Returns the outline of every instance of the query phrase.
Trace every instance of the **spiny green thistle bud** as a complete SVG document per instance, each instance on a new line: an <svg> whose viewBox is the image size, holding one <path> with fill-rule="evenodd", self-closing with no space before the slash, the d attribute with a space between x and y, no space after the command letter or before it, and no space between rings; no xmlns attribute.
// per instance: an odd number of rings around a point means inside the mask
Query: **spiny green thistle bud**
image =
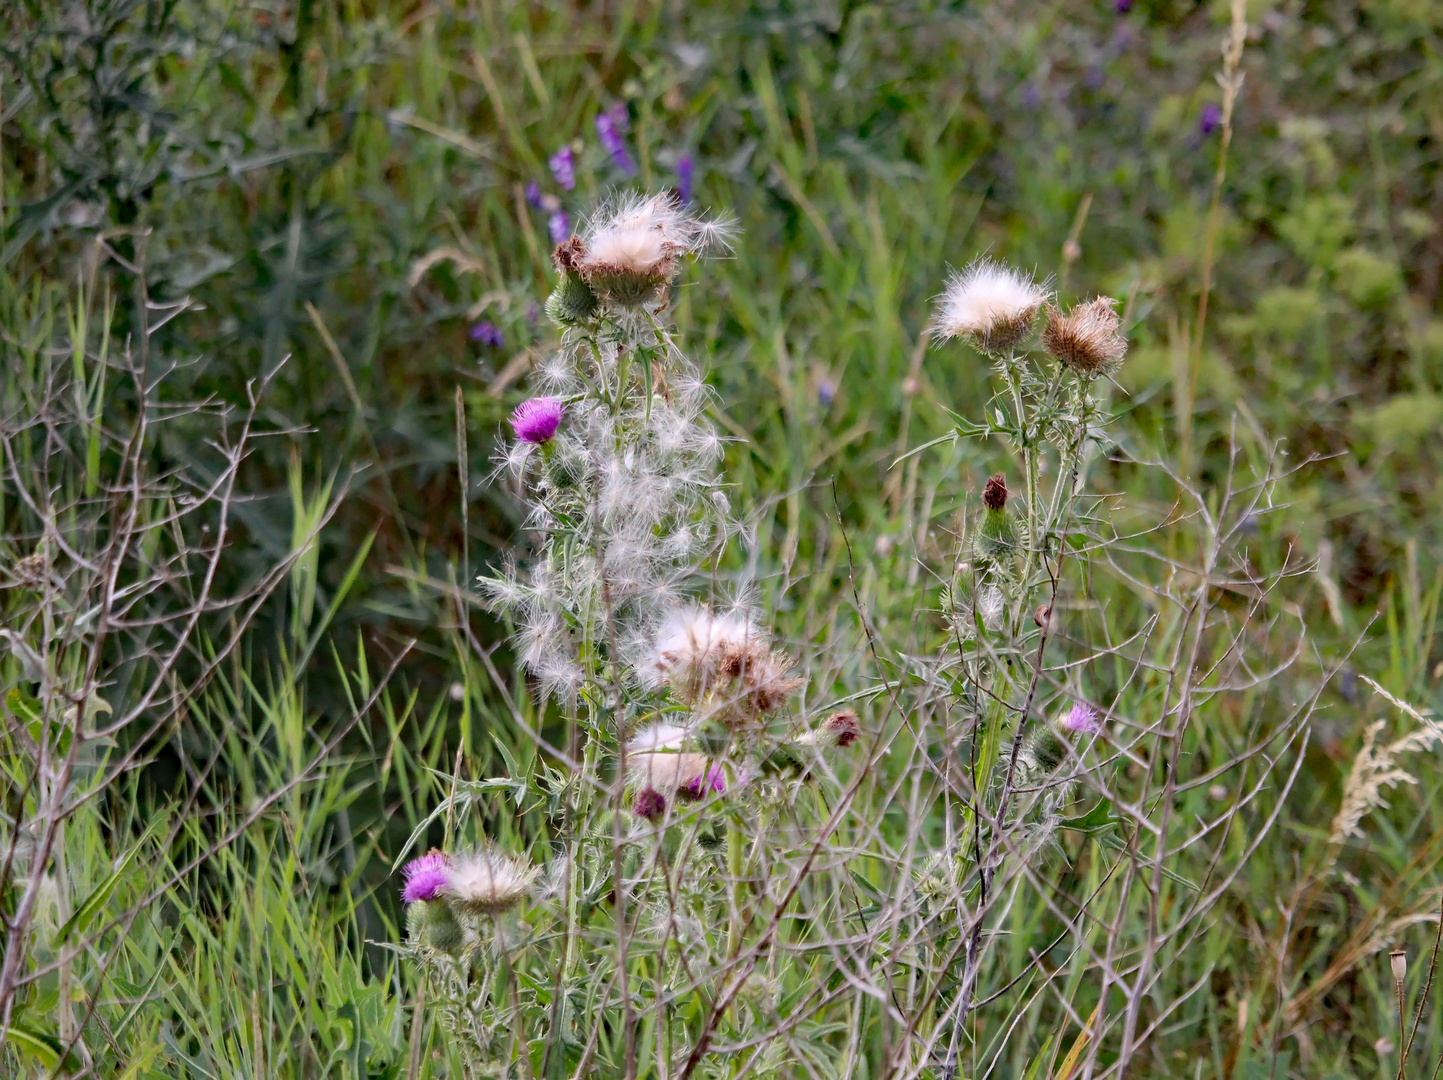
<svg viewBox="0 0 1443 1080"><path fill-rule="evenodd" d="M1041 775L1052 774L1065 760L1065 752L1060 740L1050 726L1041 726L1028 741L1024 753L1032 770Z"/></svg>
<svg viewBox="0 0 1443 1080"><path fill-rule="evenodd" d="M597 298L588 285L577 276L563 272L556 287L547 299L545 307L547 315L554 323L564 326L586 321L594 315L598 306Z"/></svg>
<svg viewBox="0 0 1443 1080"><path fill-rule="evenodd" d="M778 743L761 762L761 770L768 774L783 774L793 772L805 772L811 763L805 758L798 745L790 742Z"/></svg>
<svg viewBox="0 0 1443 1080"><path fill-rule="evenodd" d="M978 555L985 558L996 559L1009 555L1015 551L1017 544L1017 530L1015 522L1006 509L1008 494L1005 479L1001 473L988 478L983 494L984 512L975 541L975 547Z"/></svg>
<svg viewBox="0 0 1443 1080"><path fill-rule="evenodd" d="M406 911L408 936L412 943L426 946L453 955L459 952L464 943L464 931L446 902L438 899L429 901L418 901L408 905Z"/></svg>
<svg viewBox="0 0 1443 1080"><path fill-rule="evenodd" d="M586 255L585 246L574 236L557 246L552 258L560 276L556 286L546 303L546 313L553 322L563 326L587 320L595 314L599 303L596 295L578 272L579 263Z"/></svg>

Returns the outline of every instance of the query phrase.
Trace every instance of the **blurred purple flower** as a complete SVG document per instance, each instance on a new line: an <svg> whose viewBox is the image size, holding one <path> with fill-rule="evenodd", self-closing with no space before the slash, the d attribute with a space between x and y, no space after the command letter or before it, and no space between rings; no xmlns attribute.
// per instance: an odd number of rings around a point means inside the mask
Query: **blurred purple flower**
<svg viewBox="0 0 1443 1080"><path fill-rule="evenodd" d="M435 850L412 861L402 870L406 881L402 891L402 899L405 904L432 900L447 883L447 869L450 859L442 852Z"/></svg>
<svg viewBox="0 0 1443 1080"><path fill-rule="evenodd" d="M824 374L819 377L817 384L817 396L819 405L823 408L829 408L835 397L837 386L831 375Z"/></svg>
<svg viewBox="0 0 1443 1080"><path fill-rule="evenodd" d="M1024 106L1028 109L1035 109L1040 102L1041 97L1039 87L1032 81L1030 80L1023 84L1022 93L1022 101Z"/></svg>
<svg viewBox="0 0 1443 1080"><path fill-rule="evenodd" d="M623 102L616 102L610 108L606 110L606 114L617 131L621 133L629 133L630 123L629 110Z"/></svg>
<svg viewBox="0 0 1443 1080"><path fill-rule="evenodd" d="M575 188L574 156L572 149L568 146L563 146L550 157L549 166L556 181L563 189L569 191Z"/></svg>
<svg viewBox="0 0 1443 1080"><path fill-rule="evenodd" d="M504 345L504 337L502 331L490 321L484 321L472 327L469 335L472 340L484 345L499 348Z"/></svg>
<svg viewBox="0 0 1443 1080"><path fill-rule="evenodd" d="M649 821L655 821L665 813L666 805L665 795L653 788L647 787L638 794L633 807L634 814Z"/></svg>
<svg viewBox="0 0 1443 1080"><path fill-rule="evenodd" d="M691 799L701 799L710 791L720 794L726 790L726 780L724 771L720 765L713 764L708 767L704 773L695 777L678 788L678 794Z"/></svg>
<svg viewBox="0 0 1443 1080"><path fill-rule="evenodd" d="M1132 0L1115 0L1114 5L1114 10L1120 15L1128 13L1132 6Z"/></svg>
<svg viewBox="0 0 1443 1080"><path fill-rule="evenodd" d="M563 402L553 397L536 397L523 402L513 412L511 422L516 436L520 441L536 445L545 444L553 438L560 425L564 409Z"/></svg>
<svg viewBox="0 0 1443 1080"><path fill-rule="evenodd" d="M525 317L528 324L533 326L538 322L540 315L540 307L534 300L527 303L525 311Z"/></svg>
<svg viewBox="0 0 1443 1080"><path fill-rule="evenodd" d="M678 196L683 205L688 205L692 202L694 178L694 163L691 156L684 154L677 161L677 174L678 178L677 189Z"/></svg>
<svg viewBox="0 0 1443 1080"><path fill-rule="evenodd" d="M539 183L533 180L528 183L525 192L525 196L527 203L534 207L539 208L542 202L542 194Z"/></svg>
<svg viewBox="0 0 1443 1080"><path fill-rule="evenodd" d="M548 229L551 240L554 244L560 244L566 240L570 234L570 223L569 216L564 210L558 210L550 215L548 219Z"/></svg>
<svg viewBox="0 0 1443 1080"><path fill-rule="evenodd" d="M1222 108L1218 103L1209 102L1203 106L1199 116L1198 131L1203 137L1207 137L1214 133L1222 124Z"/></svg>
<svg viewBox="0 0 1443 1080"><path fill-rule="evenodd" d="M1063 728L1074 733L1089 734L1096 734L1101 731L1102 725L1097 711L1085 702L1078 702L1072 706L1071 710L1063 717L1060 723Z"/></svg>
<svg viewBox="0 0 1443 1080"><path fill-rule="evenodd" d="M626 176L632 176L637 172L637 168L628 151L624 137L618 129L612 116L606 112L601 112L596 116L595 123L596 130L603 147L611 157L615 167Z"/></svg>

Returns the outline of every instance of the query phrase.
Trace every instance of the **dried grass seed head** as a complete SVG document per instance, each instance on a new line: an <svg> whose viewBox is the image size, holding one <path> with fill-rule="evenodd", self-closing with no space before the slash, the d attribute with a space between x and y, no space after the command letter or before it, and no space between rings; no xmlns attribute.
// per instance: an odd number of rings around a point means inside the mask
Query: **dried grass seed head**
<svg viewBox="0 0 1443 1080"><path fill-rule="evenodd" d="M1006 351L1026 337L1039 310L1051 296L1050 291L1023 272L990 259L983 258L975 261L962 271L952 273L935 305L934 323L941 338L966 337L987 352Z"/></svg>
<svg viewBox="0 0 1443 1080"><path fill-rule="evenodd" d="M1115 309L1115 301L1103 295L1088 302L1076 305L1066 314L1049 304L1042 339L1043 347L1062 364L1078 374L1088 377L1111 374L1117 370L1126 354L1128 346L1126 339L1120 332L1120 318Z"/></svg>

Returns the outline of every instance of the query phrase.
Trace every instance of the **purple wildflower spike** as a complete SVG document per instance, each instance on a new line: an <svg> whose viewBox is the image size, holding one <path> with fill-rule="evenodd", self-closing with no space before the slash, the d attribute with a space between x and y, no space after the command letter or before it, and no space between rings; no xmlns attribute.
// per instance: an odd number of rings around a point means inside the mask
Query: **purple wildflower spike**
<svg viewBox="0 0 1443 1080"><path fill-rule="evenodd" d="M570 146L563 146L552 155L549 160L549 166L556 181L562 189L569 191L575 189L574 155Z"/></svg>
<svg viewBox="0 0 1443 1080"><path fill-rule="evenodd" d="M677 190L678 197L683 205L688 205L692 202L694 181L694 162L690 155L682 155L677 161L677 173L678 177Z"/></svg>
<svg viewBox="0 0 1443 1080"><path fill-rule="evenodd" d="M1060 724L1064 729L1075 733L1093 735L1101 731L1102 725L1097 711L1086 703L1078 702L1072 706L1071 710L1061 719Z"/></svg>
<svg viewBox="0 0 1443 1080"><path fill-rule="evenodd" d="M622 173L627 176L635 175L637 168L628 151L624 137L618 129L613 117L606 112L597 114L595 125L599 140L612 159L614 166Z"/></svg>
<svg viewBox="0 0 1443 1080"><path fill-rule="evenodd" d="M444 852L434 849L428 853L411 861L403 869L405 883L402 892L403 903L410 904L419 901L430 901L447 885L449 858Z"/></svg>
<svg viewBox="0 0 1443 1080"><path fill-rule="evenodd" d="M563 402L553 397L537 397L521 403L512 414L511 421L516 437L521 441L537 445L545 444L553 438L559 426L564 409Z"/></svg>
<svg viewBox="0 0 1443 1080"><path fill-rule="evenodd" d="M504 337L501 330L488 320L474 325L470 332L470 338L478 343L500 349L504 344Z"/></svg>
<svg viewBox="0 0 1443 1080"><path fill-rule="evenodd" d="M1212 101L1204 105L1200 113L1198 124L1198 131L1204 137L1210 136L1222 125L1222 109L1220 105Z"/></svg>
<svg viewBox="0 0 1443 1080"><path fill-rule="evenodd" d="M558 210L550 215L548 219L548 229L551 240L554 244L562 244L570 235L570 222L569 215L563 210Z"/></svg>

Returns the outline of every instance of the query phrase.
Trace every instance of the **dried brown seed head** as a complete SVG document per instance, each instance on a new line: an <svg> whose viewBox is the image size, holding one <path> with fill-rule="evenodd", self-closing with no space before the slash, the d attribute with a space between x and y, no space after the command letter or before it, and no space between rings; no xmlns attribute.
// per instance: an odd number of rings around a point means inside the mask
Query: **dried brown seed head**
<svg viewBox="0 0 1443 1080"><path fill-rule="evenodd" d="M1065 314L1050 304L1046 310L1046 323L1042 335L1042 342L1047 351L1065 366L1081 375L1092 376L1110 374L1121 364L1129 345L1120 332L1120 319L1114 308L1115 301L1108 297L1102 296L1075 306Z"/></svg>

